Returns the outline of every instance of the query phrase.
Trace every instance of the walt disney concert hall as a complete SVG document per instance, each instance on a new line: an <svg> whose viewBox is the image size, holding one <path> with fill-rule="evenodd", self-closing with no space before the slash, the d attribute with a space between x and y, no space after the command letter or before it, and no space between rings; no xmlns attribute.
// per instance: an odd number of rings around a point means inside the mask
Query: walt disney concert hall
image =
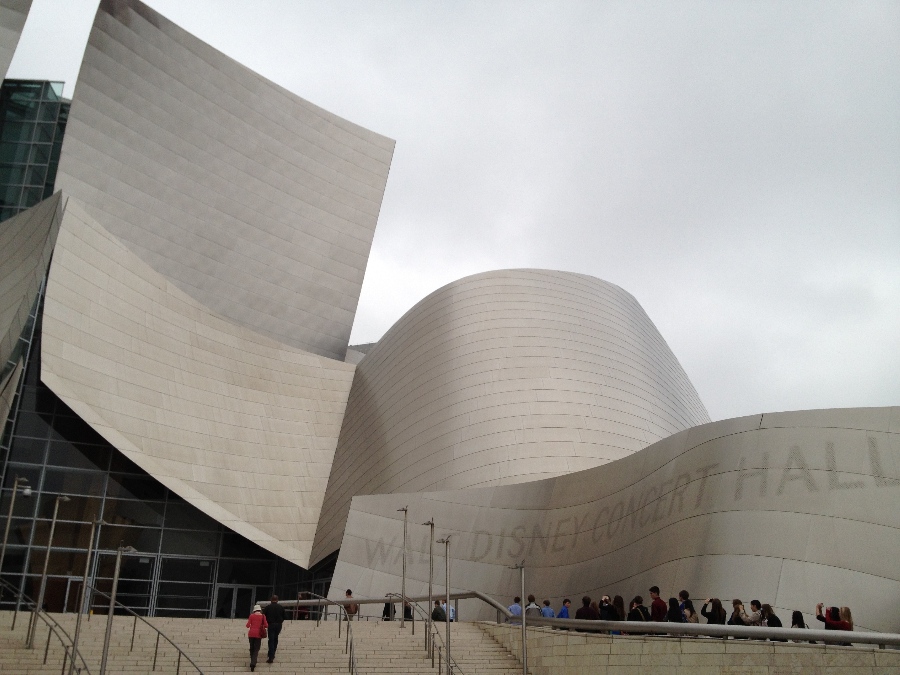
<svg viewBox="0 0 900 675"><path fill-rule="evenodd" d="M416 303L374 346L348 344L390 167L395 142L324 110L238 64L137 0L101 0L71 101L57 83L5 79L0 102L0 412L3 416L1 517L11 522L2 558L2 578L29 593L40 579L52 528L46 605L51 611L74 611L88 551L96 548L90 583L110 586L117 549L127 545L117 598L136 611L151 616L235 617L274 591L287 598L301 591L374 597L400 590L404 514L409 528L407 592L426 592L431 518L438 538L450 537L451 589L508 597L518 592L518 563L525 562L533 592L554 601L613 589L629 596L657 585L671 592L688 587L695 597L766 597L776 609L811 611L826 591L831 604L859 606L857 628L900 633L900 407L777 412L713 422L678 360L634 297L614 284L572 272L530 269L488 271L455 281ZM28 0L0 0L0 66L6 72L28 12ZM472 618L486 610L462 604Z"/></svg>

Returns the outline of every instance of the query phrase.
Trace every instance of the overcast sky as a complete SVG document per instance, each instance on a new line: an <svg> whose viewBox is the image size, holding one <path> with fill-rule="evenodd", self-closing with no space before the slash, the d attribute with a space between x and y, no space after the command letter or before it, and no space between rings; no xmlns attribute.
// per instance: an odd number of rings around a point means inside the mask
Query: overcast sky
<svg viewBox="0 0 900 675"><path fill-rule="evenodd" d="M767 411L828 407L900 405L900 2L863 2L430 2L255 0L149 0L148 4L223 52L318 105L398 141L351 341L374 342L408 309L434 289L468 274L499 268L538 267L586 273L620 285L638 299L682 363L714 420ZM97 0L36 0L9 76L67 80L70 97Z"/></svg>

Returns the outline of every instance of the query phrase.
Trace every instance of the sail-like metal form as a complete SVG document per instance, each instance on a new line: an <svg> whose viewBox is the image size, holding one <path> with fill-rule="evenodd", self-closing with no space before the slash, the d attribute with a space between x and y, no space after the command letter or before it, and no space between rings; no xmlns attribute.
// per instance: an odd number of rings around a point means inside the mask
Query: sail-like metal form
<svg viewBox="0 0 900 675"><path fill-rule="evenodd" d="M257 544L301 566L307 565L354 368L343 361L395 143L310 104L218 52L136 0L102 0L93 25L71 107L56 183L69 200L48 284L43 322L41 378L65 403L135 463L199 509Z"/></svg>
<svg viewBox="0 0 900 675"><path fill-rule="evenodd" d="M314 560L337 550L352 496L393 492L427 491L524 482L585 469L623 457L672 434L709 421L705 407L671 350L636 300L622 288L590 276L557 271L520 269L489 272L470 276L442 287L416 305L373 347L358 366L318 532Z"/></svg>
<svg viewBox="0 0 900 675"><path fill-rule="evenodd" d="M137 0L102 0L97 14L74 93L56 186L80 201L90 216L184 292L228 319L292 346L335 359L344 358L395 143L313 105L255 73L191 35Z"/></svg>

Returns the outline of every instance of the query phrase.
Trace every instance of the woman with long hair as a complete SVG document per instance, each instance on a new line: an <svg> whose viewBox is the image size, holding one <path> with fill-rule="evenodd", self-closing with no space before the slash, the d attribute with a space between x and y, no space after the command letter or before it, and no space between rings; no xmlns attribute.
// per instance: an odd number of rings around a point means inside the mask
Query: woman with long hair
<svg viewBox="0 0 900 675"><path fill-rule="evenodd" d="M720 599L716 598L706 599L701 609L701 614L707 621L707 623L712 624L725 625L727 618L727 614L723 607ZM711 611L707 611L707 606L711 605Z"/></svg>
<svg viewBox="0 0 900 675"><path fill-rule="evenodd" d="M780 619L775 613L771 605L767 603L761 605L762 626L773 628L782 628L783 625ZM783 639L773 639L771 641L787 642L787 640Z"/></svg>
<svg viewBox="0 0 900 675"><path fill-rule="evenodd" d="M851 631L853 630L853 623L852 614L850 608L845 606L839 607L839 616L842 621L846 622L849 626Z"/></svg>
<svg viewBox="0 0 900 675"><path fill-rule="evenodd" d="M694 623L699 623L699 617L694 607L692 600L686 599L684 602L684 608L683 613L685 618L687 622Z"/></svg>
<svg viewBox="0 0 900 675"><path fill-rule="evenodd" d="M612 604L616 611L620 620L625 620L626 616L624 601L623 597L619 595L614 596Z"/></svg>
<svg viewBox="0 0 900 675"><path fill-rule="evenodd" d="M666 621L671 622L684 622L684 616L680 608L678 599L673 597L668 600L668 609L666 615Z"/></svg>
<svg viewBox="0 0 900 675"><path fill-rule="evenodd" d="M807 629L809 628L805 623L802 612L797 610L792 611L791 628L796 629ZM802 640L793 640L794 643L805 642ZM810 640L809 643L812 644L816 644L816 641Z"/></svg>

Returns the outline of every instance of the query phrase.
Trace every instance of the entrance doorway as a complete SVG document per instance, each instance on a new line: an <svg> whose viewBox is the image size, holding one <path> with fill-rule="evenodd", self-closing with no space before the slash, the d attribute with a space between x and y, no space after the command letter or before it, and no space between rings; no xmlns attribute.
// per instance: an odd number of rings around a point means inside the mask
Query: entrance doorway
<svg viewBox="0 0 900 675"><path fill-rule="evenodd" d="M256 587L252 586L228 584L218 584L216 594L215 617L231 619L248 617L256 603Z"/></svg>
<svg viewBox="0 0 900 675"><path fill-rule="evenodd" d="M83 581L83 577L69 577L67 580L67 585L65 593L64 609L64 613L79 612L78 602L80 598Z"/></svg>

